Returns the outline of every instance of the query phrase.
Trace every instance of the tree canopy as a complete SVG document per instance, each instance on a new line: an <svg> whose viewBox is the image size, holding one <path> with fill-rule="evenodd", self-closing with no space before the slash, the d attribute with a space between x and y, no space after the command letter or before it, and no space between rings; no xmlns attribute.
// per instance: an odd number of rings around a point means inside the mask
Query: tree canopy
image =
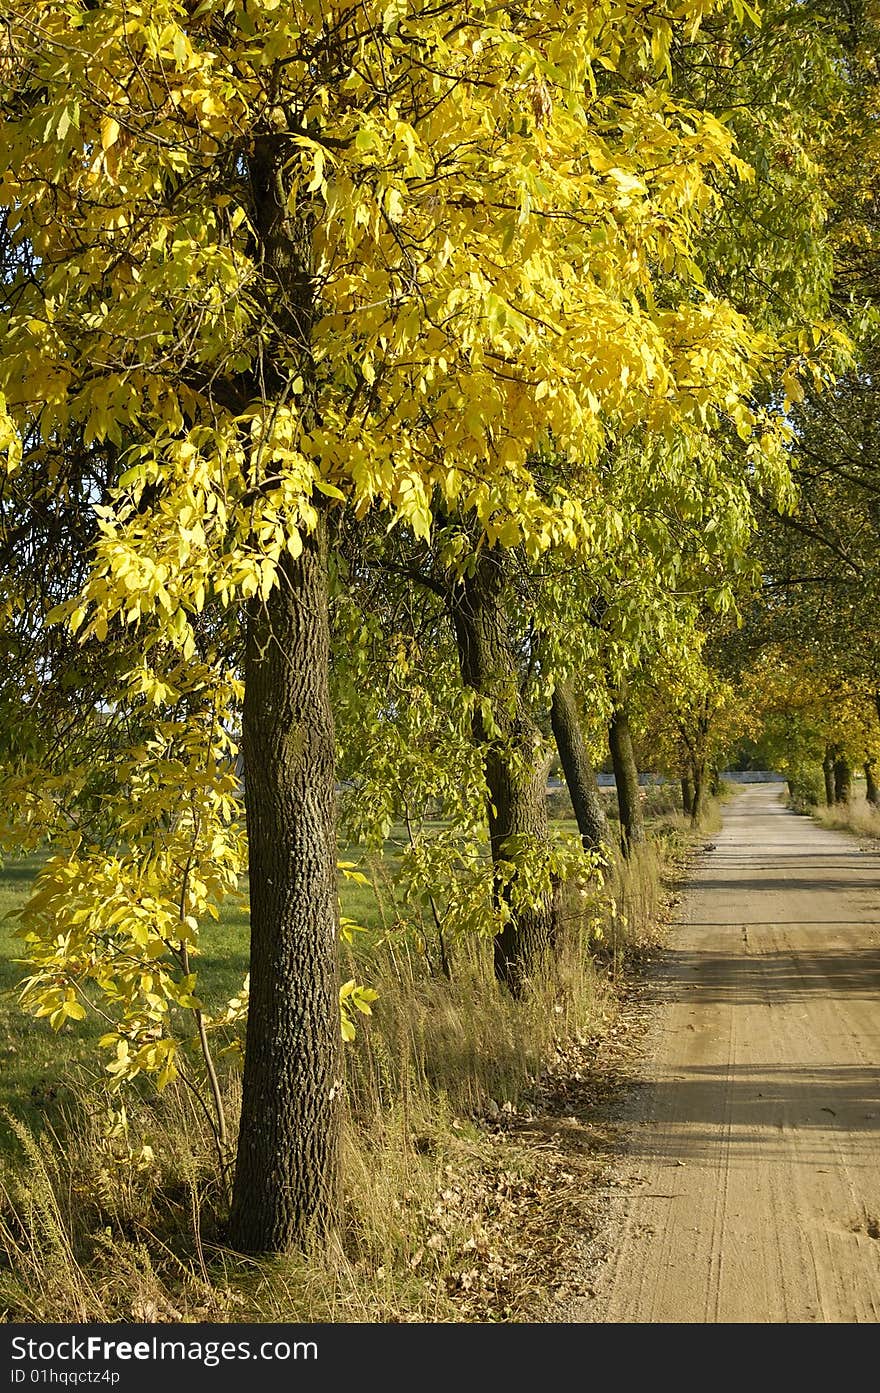
<svg viewBox="0 0 880 1393"><path fill-rule="evenodd" d="M401 876L432 912L444 971L449 943L468 931L494 935L497 976L518 995L556 939L560 887L596 876L607 823L565 840L550 835L545 798L552 732L564 733L587 790L598 735L647 741L655 761L696 781L695 821L708 762L753 721L708 635L745 612L737 677L763 647L810 649L812 667L878 691L875 473L876 197L859 186L858 168L876 171L874 19L837 5L753 8L742 0L523 4L279 0L11 0L0 34L0 544L4 558L1 698L5 843L51 846L27 912L28 1004L59 1028L99 1004L113 1079L203 1080L214 1098L218 1145L230 1148L214 1056L247 1022L243 1108L231 1234L245 1250L284 1249L332 1223L341 1082L338 890L337 786L349 832L377 841L400 819L410 836ZM251 980L224 1011L208 1014L197 990L199 939L249 869ZM373 995L354 979L342 987L343 1034Z"/></svg>

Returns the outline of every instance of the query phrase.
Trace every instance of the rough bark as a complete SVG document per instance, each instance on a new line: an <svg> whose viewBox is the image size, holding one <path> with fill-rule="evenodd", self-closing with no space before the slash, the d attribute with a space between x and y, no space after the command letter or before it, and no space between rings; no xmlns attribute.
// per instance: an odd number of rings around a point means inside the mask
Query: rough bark
<svg viewBox="0 0 880 1393"><path fill-rule="evenodd" d="M874 807L880 807L880 789L878 789L876 773L877 769L877 760L875 756L870 756L865 765L866 789L866 796L870 805ZM880 690L874 692L874 702L878 718L880 721ZM871 765L870 776L867 765Z"/></svg>
<svg viewBox="0 0 880 1393"><path fill-rule="evenodd" d="M449 604L463 682L491 704L492 724L486 722L478 706L474 713L473 736L483 755L487 788L487 812L492 860L496 870L496 898L510 904L512 887L506 871L520 848L548 845L546 790L547 763L538 730L520 693L517 667L509 633L504 565L498 554L485 550L479 557L473 574L450 587ZM556 908L553 894L536 904L513 908L510 921L494 941L495 975L519 996L556 936Z"/></svg>
<svg viewBox="0 0 880 1393"><path fill-rule="evenodd" d="M645 830L638 775L627 711L625 691L621 690L616 696L609 731L609 744L615 777L623 847L625 854L633 847L645 841Z"/></svg>
<svg viewBox="0 0 880 1393"><path fill-rule="evenodd" d="M706 787L705 766L700 760L692 760L692 780L694 792L691 809L691 824L695 829L701 821L705 807Z"/></svg>
<svg viewBox="0 0 880 1393"><path fill-rule="evenodd" d="M245 1252L283 1251L305 1244L331 1221L335 1204L339 1082L338 909L334 797L334 735L328 688L329 646L325 541L322 529L306 539L299 559L284 558L281 582L265 603L252 601L248 616L243 727L251 909L250 1003L247 1026L242 1109L230 1229L232 1245Z"/></svg>
<svg viewBox="0 0 880 1393"><path fill-rule="evenodd" d="M831 746L827 746L823 759L823 772L825 788L826 802L827 806L832 806L835 800L834 771L834 752Z"/></svg>
<svg viewBox="0 0 880 1393"><path fill-rule="evenodd" d="M276 586L265 601L253 599L247 613L243 739L251 905L250 1005L247 1028L241 1120L229 1231L230 1243L246 1252L280 1252L307 1245L332 1225L336 1200L339 1115L338 891L336 870L334 736L330 702L327 552L323 519L295 559L285 549ZM291 148L274 132L257 137L248 157L254 228L261 260L263 309L270 347L248 392L270 406L286 392L289 378L298 372L305 385L299 401L306 417L314 408L315 373L310 348L315 309L311 216L307 201L288 209L284 174ZM271 470L249 481L255 493L271 486Z"/></svg>
<svg viewBox="0 0 880 1393"><path fill-rule="evenodd" d="M837 751L834 761L834 803L839 804L846 804L850 802L852 794L852 770L849 761L844 755Z"/></svg>
<svg viewBox="0 0 880 1393"><path fill-rule="evenodd" d="M681 775L681 788L683 811L686 816L690 816L693 806L694 793L692 777L689 771Z"/></svg>
<svg viewBox="0 0 880 1393"><path fill-rule="evenodd" d="M596 777L583 736L574 695L570 683L561 680L554 688L551 707L551 724L583 845L586 850L593 850L608 840L608 823L602 804Z"/></svg>

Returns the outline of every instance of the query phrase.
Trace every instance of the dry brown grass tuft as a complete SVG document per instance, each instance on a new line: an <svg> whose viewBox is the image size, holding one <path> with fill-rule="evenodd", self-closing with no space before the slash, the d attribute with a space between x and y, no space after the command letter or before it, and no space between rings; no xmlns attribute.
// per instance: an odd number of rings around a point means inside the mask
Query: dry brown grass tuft
<svg viewBox="0 0 880 1393"><path fill-rule="evenodd" d="M852 798L851 803L816 807L811 810L813 816L820 824L830 829L844 831L861 838L870 838L880 840L880 810L867 803L863 795Z"/></svg>

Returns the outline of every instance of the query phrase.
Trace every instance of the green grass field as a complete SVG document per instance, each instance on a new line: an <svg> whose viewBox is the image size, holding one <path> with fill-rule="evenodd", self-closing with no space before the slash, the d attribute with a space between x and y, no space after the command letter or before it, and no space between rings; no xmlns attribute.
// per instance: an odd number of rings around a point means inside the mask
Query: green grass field
<svg viewBox="0 0 880 1393"><path fill-rule="evenodd" d="M21 960L25 946L16 933L20 923L16 916L26 899L44 856L32 855L7 861L0 869L0 1107L34 1124L55 1113L57 1104L64 1101L71 1078L100 1074L102 1054L96 1043L107 1027L94 1013L81 1022L68 1022L58 1034L44 1021L23 1013L18 1002L18 986L28 969ZM240 987L248 968L248 913L244 894L238 902L228 901L218 922L205 925L197 966L200 994L209 1010L229 999ZM340 887L343 914L369 930L382 926L382 909L372 886L363 886L343 877ZM391 870L404 844L404 835L394 833L384 845L384 865ZM359 859L357 848L346 848L340 859L354 861Z"/></svg>
<svg viewBox="0 0 880 1393"><path fill-rule="evenodd" d="M0 1066L0 1107L35 1122L65 1087L62 1074L72 1067L94 1067L95 1047L101 1032L99 1021L88 1019L64 1030L61 1042L45 1021L39 1021L23 1013L18 1005L17 986L26 972L26 966L20 962L24 945L16 935L18 921L14 916L24 903L42 858L31 856L7 862L0 872Z"/></svg>
<svg viewBox="0 0 880 1393"><path fill-rule="evenodd" d="M527 1188L541 1173L545 1149L486 1128L485 1118L534 1107L534 1081L574 1050L578 1065L614 1025L629 951L651 951L683 853L693 838L681 815L654 803L647 810L654 835L635 856L615 859L586 914L578 898L570 899L554 957L523 1002L496 988L490 942L469 937L454 945L451 981L441 974L430 907L412 903L393 881L406 833L395 828L380 857L344 848L339 859L361 864L372 884L340 880L342 911L369 931L343 952L343 974L370 983L379 993L373 1016L345 1052L346 1107L340 1139L342 1191L338 1242L324 1259L290 1257L270 1265L239 1260L224 1248L228 1169L189 1087L175 1085L157 1096L148 1079L124 1092L129 1127L117 1134L100 1102L105 1060L96 1040L106 1027L94 1017L53 1032L47 1023L22 1014L15 989L25 972L15 921L40 859L10 860L0 876L0 1320L264 1320L461 1319L458 1280L476 1281L474 1234L503 1259L504 1281L488 1272L478 1295L462 1285L468 1319L532 1318L538 1309L533 1271L514 1219L515 1202L498 1200L517 1176ZM236 992L247 969L248 915L241 900L204 928L198 992L210 1008ZM240 1087L232 1068L223 1071L223 1093L233 1136L236 1132ZM564 804L553 809L559 830L575 831ZM449 1195L456 1197L455 1219L437 1226Z"/></svg>
<svg viewBox="0 0 880 1393"><path fill-rule="evenodd" d="M16 914L25 902L43 855L33 855L7 861L0 869L0 1111L7 1110L39 1130L41 1123L53 1120L70 1097L72 1084L79 1093L84 1080L97 1080L103 1073L104 1054L96 1044L108 1026L95 1012L80 1022L67 1022L58 1034L45 1021L24 1013L19 1006L17 987L27 972ZM219 1006L238 991L248 967L248 914L245 896L224 906L220 920L205 925L197 964L199 994L209 1011ZM407 839L403 828L393 828L381 854L365 858L361 848L347 847L340 852L340 859L361 865L373 883L364 886L345 878L340 879L341 913L370 931L388 927L400 916L410 917L413 908L396 900L392 876ZM561 807L553 823L561 832L574 835L577 828ZM425 933L433 935L433 925L425 924ZM0 1126L0 1150L5 1130Z"/></svg>

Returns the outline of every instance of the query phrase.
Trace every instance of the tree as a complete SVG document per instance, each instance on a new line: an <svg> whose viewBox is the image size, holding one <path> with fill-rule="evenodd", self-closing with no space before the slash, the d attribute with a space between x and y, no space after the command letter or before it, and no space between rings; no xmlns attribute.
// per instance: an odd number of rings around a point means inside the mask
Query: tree
<svg viewBox="0 0 880 1393"><path fill-rule="evenodd" d="M754 650L772 646L786 669L804 676L805 694L791 693L791 740L805 761L803 722L804 699L814 704L809 724L819 741L807 762L823 765L825 800L846 799L850 776L846 766L870 760L877 738L860 713L874 702L880 679L875 617L878 599L876 428L877 310L878 303L877 210L872 191L877 158L875 133L878 96L876 7L827 1L816 8L822 50L831 61L830 74L824 80L832 97L825 105L820 207L824 208L825 240L832 257L830 284L832 309L850 336L852 353L830 390L809 384L793 399L791 452L797 486L797 507L782 513L762 505L758 553L764 574L763 588L746 617L745 641ZM797 82L816 73L802 61L792 69ZM823 700L829 705L823 713L814 708Z"/></svg>
<svg viewBox="0 0 880 1393"><path fill-rule="evenodd" d="M824 655L792 650L785 641L762 650L741 674L740 691L744 707L754 714L760 757L786 775L793 798L798 802L816 804L822 795L829 806L838 801L848 801L851 794L852 770L878 743L876 709L857 682L847 682L833 667L829 670L823 662Z"/></svg>
<svg viewBox="0 0 880 1393"><path fill-rule="evenodd" d="M123 759L102 833L58 853L31 909L32 953L45 961L75 892L83 926L81 956L52 964L68 992L87 971L100 980L99 947L110 936L144 937L143 904L187 962L203 914L234 882L242 857L229 763L234 732L242 719L252 910L252 965L242 1123L230 1238L248 1251L301 1245L332 1223L341 1070L338 1062L333 742L329 692L327 519L345 509L362 519L374 508L426 537L437 501L477 520L478 540L459 570L464 590L494 549L589 548L594 466L607 431L677 432L727 412L748 434L757 416L743 405L768 353L743 316L699 287L690 244L711 200L708 172L738 166L724 124L673 99L667 80L672 36L696 33L706 5L533 4L521 9L364 3L333 11L315 2L280 10L274 0L132 11L122 0L46 0L38 8L13 0L0 50L3 200L17 251L2 318L3 439L11 472L71 433L113 448L87 580L63 614L87 644L130 640L131 666L119 679L143 726ZM163 1008L149 1005L108 1034L120 1078L142 1069L173 1077L176 1051ZM241 675L220 640L225 612L244 626ZM561 467L550 480L533 465L550 439ZM757 431L752 466L779 452ZM188 972L178 1004L194 1000ZM115 921L104 917L111 884Z"/></svg>
<svg viewBox="0 0 880 1393"><path fill-rule="evenodd" d="M717 782L717 771L735 739L758 733L752 704L743 700L741 687L734 687L718 663L717 652L723 642L725 627L711 616L702 616L702 626L680 657L675 654L669 663L657 663L646 679L642 700L647 743L662 767L676 771L686 792L682 802L693 827L698 827L706 810L706 799Z"/></svg>
<svg viewBox="0 0 880 1393"><path fill-rule="evenodd" d="M608 823L600 796L596 777L586 744L575 694L570 681L560 677L554 684L551 702L551 723L573 808L585 849L594 851L608 841Z"/></svg>

